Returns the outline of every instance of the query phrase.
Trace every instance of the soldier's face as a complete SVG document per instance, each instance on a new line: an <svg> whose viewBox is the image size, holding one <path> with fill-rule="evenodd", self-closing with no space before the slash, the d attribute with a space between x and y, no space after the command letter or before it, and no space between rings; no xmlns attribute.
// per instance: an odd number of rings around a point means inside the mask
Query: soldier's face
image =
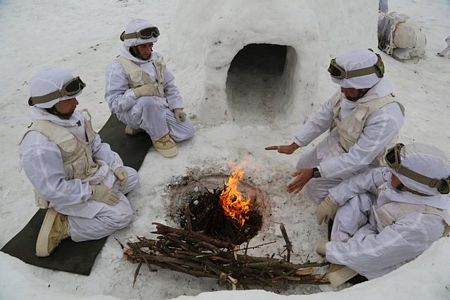
<svg viewBox="0 0 450 300"><path fill-rule="evenodd" d="M146 60L150 59L152 52L153 43L148 43L144 44L138 45L137 44L136 49L140 58L144 60Z"/></svg>
<svg viewBox="0 0 450 300"><path fill-rule="evenodd" d="M400 189L403 185L399 179L398 177L393 174L391 174L391 186L396 189Z"/></svg>
<svg viewBox="0 0 450 300"><path fill-rule="evenodd" d="M341 91L345 96L348 100L352 101L356 101L364 96L368 90L369 89L363 89L347 88L341 87Z"/></svg>
<svg viewBox="0 0 450 300"><path fill-rule="evenodd" d="M76 98L73 98L65 100L59 102L55 104L55 108L59 114L63 115L64 116L71 116L75 110L77 105L79 104L79 103Z"/></svg>

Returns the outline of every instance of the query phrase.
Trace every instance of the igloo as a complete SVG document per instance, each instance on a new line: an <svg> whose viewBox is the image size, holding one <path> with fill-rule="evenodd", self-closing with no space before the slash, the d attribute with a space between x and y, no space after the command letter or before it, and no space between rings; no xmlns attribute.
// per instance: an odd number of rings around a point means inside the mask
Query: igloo
<svg viewBox="0 0 450 300"><path fill-rule="evenodd" d="M314 104L323 102L333 88L327 73L330 58L348 49L376 47L377 39L377 21L378 5L377 1L334 1L318 0L300 1L282 0L276 1L246 0L244 6L241 0L185 0L180 2L170 35L170 57L175 60L180 72L189 72L189 82L180 82L180 86L187 85L197 93L187 100L188 106L204 123L218 123L231 120L256 124L270 122L297 123L315 109Z"/></svg>

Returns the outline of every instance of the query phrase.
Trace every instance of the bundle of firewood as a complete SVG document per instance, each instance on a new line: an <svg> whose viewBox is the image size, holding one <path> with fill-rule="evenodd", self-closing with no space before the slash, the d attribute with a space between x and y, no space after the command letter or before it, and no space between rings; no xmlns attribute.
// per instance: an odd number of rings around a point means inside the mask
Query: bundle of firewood
<svg viewBox="0 0 450 300"><path fill-rule="evenodd" d="M200 233L166 226L155 222L157 238L156 240L139 237L137 242L128 242L125 246L121 244L126 258L130 261L138 264L134 277L133 287L143 263L152 271L156 271L154 265L199 277L217 278L220 283L228 284L231 289L242 288L259 287L277 289L286 288L289 283L306 284L322 284L327 282L323 274L317 274L327 263L315 263L295 264L288 261L290 259L278 259L271 257L256 257L247 255L247 250L256 247L239 247L228 242L216 239ZM282 229L289 257L291 246L283 227Z"/></svg>

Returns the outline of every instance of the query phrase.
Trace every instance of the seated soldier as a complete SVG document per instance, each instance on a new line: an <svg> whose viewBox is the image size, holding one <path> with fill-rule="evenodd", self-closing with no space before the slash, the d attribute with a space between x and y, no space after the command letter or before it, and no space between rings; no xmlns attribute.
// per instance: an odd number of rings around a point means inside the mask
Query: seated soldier
<svg viewBox="0 0 450 300"><path fill-rule="evenodd" d="M112 113L116 114L119 120L127 125L125 132L129 135L134 135L144 130L150 136L155 150L165 157L172 157L177 155L177 143L192 138L195 130L183 109L183 100L178 89L175 84L174 77L166 66L162 56L153 50L154 43L158 41L159 33L158 28L147 21L142 19L135 19L129 23L120 37L122 44L120 54L106 69L106 85L105 98Z"/></svg>
<svg viewBox="0 0 450 300"><path fill-rule="evenodd" d="M425 55L426 37L422 30L409 16L394 12L385 14L380 12L378 22L378 48L389 55L390 55L397 59L402 60L417 58L421 58Z"/></svg>
<svg viewBox="0 0 450 300"><path fill-rule="evenodd" d="M75 77L65 70L54 68L50 68L40 72L33 77L31 84L31 96L28 101L33 122L20 143L20 159L25 172L35 189L36 202L40 208L48 208L36 242L36 255L42 257L49 256L63 239L70 237L75 242L99 239L109 235L116 231L125 227L131 222L133 211L125 194L131 191L138 183L138 174L133 168L124 167L120 157L110 149L109 145L102 142L99 135L92 129L89 112L75 110L78 103L76 98L85 86L79 77Z"/></svg>
<svg viewBox="0 0 450 300"><path fill-rule="evenodd" d="M305 147L322 134L328 131L326 137L318 143L313 149L303 152L298 160L294 179L288 186L288 192L298 192L304 188L308 198L318 203L322 202L328 194L328 190L337 185L343 180L363 172L370 167L377 166L388 146L396 137L404 121L404 108L393 96L394 87L391 81L384 74L384 65L380 56L369 49L360 49L347 52L332 59L328 70L332 81L340 85L340 89L335 92L316 112L311 115L296 134L293 141L290 145L268 146L265 150L276 150L280 153L291 155L300 147Z"/></svg>
<svg viewBox="0 0 450 300"><path fill-rule="evenodd" d="M349 179L330 190L329 195L318 207L316 212L318 223L334 218L330 241L321 241L316 249L318 253L325 256L328 261L332 263L328 277L332 285L337 286L354 277L358 273L370 279L381 276L414 259L429 247L435 241L448 234L450 219L448 211L450 207L449 185L450 179L450 163L444 153L432 146L421 144L398 144L387 152L385 159L389 168L376 168Z"/></svg>

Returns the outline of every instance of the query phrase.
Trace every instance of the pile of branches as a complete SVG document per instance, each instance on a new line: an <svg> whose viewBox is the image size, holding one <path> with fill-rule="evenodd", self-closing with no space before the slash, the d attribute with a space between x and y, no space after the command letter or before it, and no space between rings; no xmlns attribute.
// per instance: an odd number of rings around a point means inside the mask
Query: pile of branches
<svg viewBox="0 0 450 300"><path fill-rule="evenodd" d="M284 259L278 259L271 257L256 257L247 255L247 250L262 246L240 248L229 242L216 239L201 233L174 228L154 222L156 229L157 239L155 240L139 237L137 242L128 242L125 246L120 244L127 260L138 264L134 276L133 287L143 264L147 265L150 271L156 271L155 266L189 274L198 277L218 278L219 283L227 284L232 289L240 288L247 289L251 287L257 287L277 289L282 289L287 287L289 283L306 284L319 284L328 283L322 274L316 274L317 270L327 263L315 263L295 264L288 261L292 248L283 226L282 230L286 243L288 254Z"/></svg>

